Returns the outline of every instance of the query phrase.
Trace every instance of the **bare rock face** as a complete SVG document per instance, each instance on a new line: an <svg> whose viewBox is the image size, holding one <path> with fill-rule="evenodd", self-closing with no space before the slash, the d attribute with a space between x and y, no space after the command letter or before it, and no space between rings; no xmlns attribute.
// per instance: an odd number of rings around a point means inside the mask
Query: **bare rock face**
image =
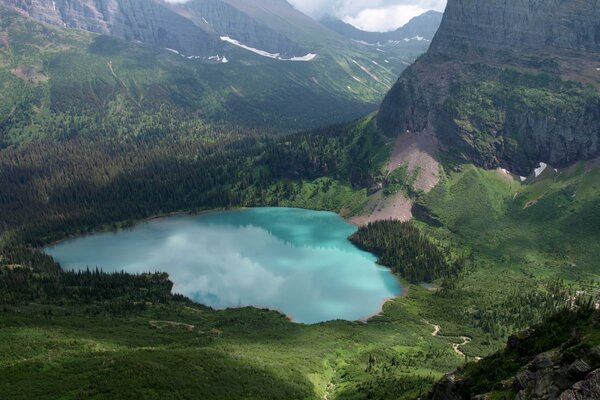
<svg viewBox="0 0 600 400"><path fill-rule="evenodd" d="M562 393L559 399L562 400L594 400L600 398L600 369L597 369L589 374L584 380L576 383L569 389Z"/></svg>
<svg viewBox="0 0 600 400"><path fill-rule="evenodd" d="M406 70L383 101L378 118L378 126L387 136L395 136L408 130L417 132L429 127L435 130L441 142L459 158L490 168L502 166L527 175L540 160L558 166L597 156L600 152L600 8L597 0L503 0L449 0L442 23L427 54Z"/></svg>

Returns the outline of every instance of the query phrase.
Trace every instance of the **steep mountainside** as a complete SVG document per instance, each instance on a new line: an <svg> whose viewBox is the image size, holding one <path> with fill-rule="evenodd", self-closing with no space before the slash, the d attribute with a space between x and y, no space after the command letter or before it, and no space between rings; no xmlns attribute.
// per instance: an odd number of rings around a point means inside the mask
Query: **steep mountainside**
<svg viewBox="0 0 600 400"><path fill-rule="evenodd" d="M473 161L485 167L503 166L525 176L542 161L557 167L600 154L600 98L598 92L600 85L600 11L595 0L553 1L540 6L539 2L516 0L500 1L450 0L440 28L427 54L405 72L383 102L377 124L389 137L409 131L419 132L429 128L434 129L443 146L459 158Z"/></svg>
<svg viewBox="0 0 600 400"><path fill-rule="evenodd" d="M442 19L443 13L435 11L429 11L421 15L413 18L405 25L393 31L385 32L369 32L361 30L332 16L327 16L321 20L322 24L346 37L357 41L361 41L382 47L392 45L398 46L411 41L418 41L425 42L428 46L438 29Z"/></svg>
<svg viewBox="0 0 600 400"><path fill-rule="evenodd" d="M188 2L171 6L175 11L192 20L197 25L218 36L224 35L233 38L246 45L272 53L278 53L287 58L305 55L310 52L283 34L263 24L225 1L217 0L193 0Z"/></svg>
<svg viewBox="0 0 600 400"><path fill-rule="evenodd" d="M169 48L176 49L189 55L211 56L222 50L223 45L218 38L208 33L190 21L178 14L161 1L149 0L44 0L2 0L3 3L23 12L34 19L60 26L85 30L96 33L104 34L131 41L139 41Z"/></svg>

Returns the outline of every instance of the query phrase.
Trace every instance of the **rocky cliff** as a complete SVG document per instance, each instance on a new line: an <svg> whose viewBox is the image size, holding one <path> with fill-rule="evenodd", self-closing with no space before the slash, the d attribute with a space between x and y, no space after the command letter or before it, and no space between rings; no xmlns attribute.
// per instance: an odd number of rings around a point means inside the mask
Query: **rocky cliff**
<svg viewBox="0 0 600 400"><path fill-rule="evenodd" d="M524 0L492 0L483 2L474 0L449 0L442 23L427 54L405 72L382 103L377 124L388 136L398 135L408 130L417 132L429 127L434 129L444 147L458 158L489 167L503 166L525 175L540 161L558 166L593 157L600 153L600 98L597 91L600 86L600 8L597 0L552 1Z"/></svg>
<svg viewBox="0 0 600 400"><path fill-rule="evenodd" d="M598 51L600 47L600 3L596 0L510 0L504 1L490 0L486 1L476 0L450 0L442 22L441 34L436 37L431 49L433 53L460 55L474 51L487 50L493 53L500 50L517 51L557 51L562 52L566 50L587 51Z"/></svg>

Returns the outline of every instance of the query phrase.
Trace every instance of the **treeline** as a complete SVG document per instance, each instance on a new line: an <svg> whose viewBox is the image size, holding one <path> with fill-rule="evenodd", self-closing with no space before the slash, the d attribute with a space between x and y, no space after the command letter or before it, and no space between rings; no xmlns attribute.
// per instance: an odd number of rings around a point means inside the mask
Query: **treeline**
<svg viewBox="0 0 600 400"><path fill-rule="evenodd" d="M431 282L440 278L451 278L456 276L463 268L465 262L463 258L450 262L450 255L443 252L413 224L389 220L387 221L379 221L360 228L349 239L359 247L375 254L379 257L379 263L389 267L392 271L413 283L424 282Z"/></svg>
<svg viewBox="0 0 600 400"><path fill-rule="evenodd" d="M108 310L113 313L123 313L135 310L145 309L148 304L167 303L173 301L188 301L181 296L171 294L173 285L166 273L134 275L121 272L105 273L97 269L76 272L61 270L50 257L37 250L24 247L0 249L0 305L23 305L31 303L49 305L100 305L103 310Z"/></svg>
<svg viewBox="0 0 600 400"><path fill-rule="evenodd" d="M201 135L149 135L117 139L101 136L73 138L62 142L40 141L0 151L0 229L6 242L38 245L56 240L70 234L85 232L99 227L181 210L194 210L216 207L277 205L282 199L294 195L293 190L299 190L295 185L281 185L282 182L309 180L325 176L331 176L355 186L362 186L374 180L377 162L373 156L383 145L378 135L370 129L352 129L352 125L325 128L281 138L253 132L221 132L210 127ZM268 190L275 187L282 190Z"/></svg>

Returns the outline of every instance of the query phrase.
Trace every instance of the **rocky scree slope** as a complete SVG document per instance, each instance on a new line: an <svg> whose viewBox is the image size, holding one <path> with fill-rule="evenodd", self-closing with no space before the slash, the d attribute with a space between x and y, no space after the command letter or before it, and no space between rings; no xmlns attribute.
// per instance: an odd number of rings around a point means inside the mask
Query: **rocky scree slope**
<svg viewBox="0 0 600 400"><path fill-rule="evenodd" d="M499 1L449 0L444 18L428 52L404 73L382 103L377 124L387 136L395 136L408 130L419 132L429 127L434 129L443 146L459 159L473 162L486 167L502 166L525 176L541 161L558 167L597 156L600 152L600 10L597 0L560 1L514 0Z"/></svg>

